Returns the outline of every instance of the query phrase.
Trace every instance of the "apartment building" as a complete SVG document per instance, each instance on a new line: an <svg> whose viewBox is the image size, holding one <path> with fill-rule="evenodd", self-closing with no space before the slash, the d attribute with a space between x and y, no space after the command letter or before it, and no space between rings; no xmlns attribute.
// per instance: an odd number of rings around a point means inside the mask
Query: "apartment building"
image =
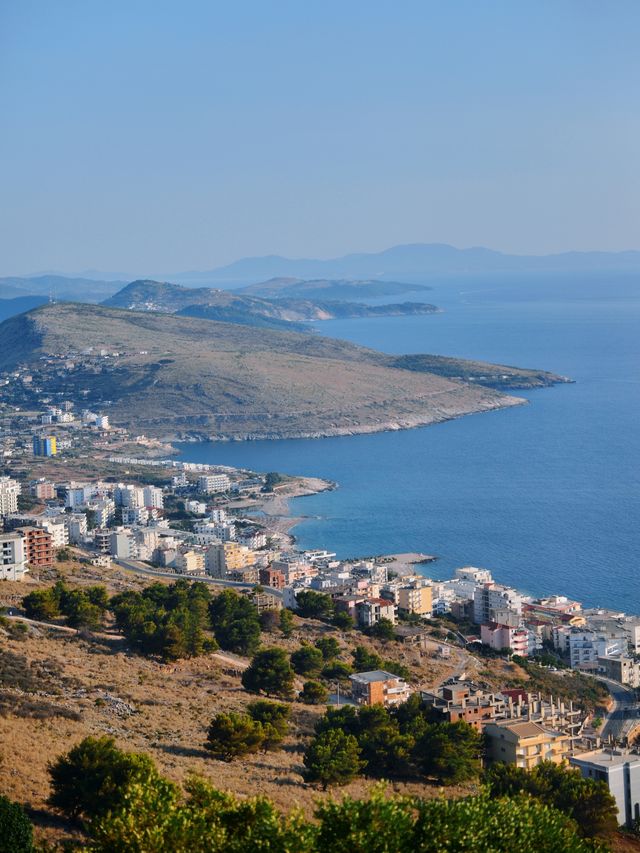
<svg viewBox="0 0 640 853"><path fill-rule="evenodd" d="M605 782L615 800L618 810L618 823L629 826L640 819L640 755L621 749L598 749L569 758L569 763L580 771L584 778Z"/></svg>
<svg viewBox="0 0 640 853"><path fill-rule="evenodd" d="M381 704L387 707L400 704L407 700L411 694L411 690L405 681L397 676L388 672L379 670L354 674L350 676L352 700L359 705L370 705Z"/></svg>
<svg viewBox="0 0 640 853"><path fill-rule="evenodd" d="M397 592L397 599L398 611L400 615L409 615L413 614L428 618L432 615L433 607L432 586L428 583L419 582L400 587Z"/></svg>
<svg viewBox="0 0 640 853"><path fill-rule="evenodd" d="M204 494L212 494L229 491L232 482L226 474L209 474L198 477L198 491Z"/></svg>
<svg viewBox="0 0 640 853"><path fill-rule="evenodd" d="M146 486L143 490L143 505L148 508L161 509L164 507L164 494L162 489L154 486Z"/></svg>
<svg viewBox="0 0 640 853"><path fill-rule="evenodd" d="M366 628L375 625L381 618L385 618L395 624L397 620L397 607L395 603L387 599L381 598L366 598L355 603L355 617L359 627Z"/></svg>
<svg viewBox="0 0 640 853"><path fill-rule="evenodd" d="M521 721L506 720L487 723L483 728L486 746L486 760L489 765L496 763L513 764L529 771L544 761L549 761L559 764L569 758L572 750L572 737L565 732L549 728L541 724L525 720Z"/></svg>
<svg viewBox="0 0 640 853"><path fill-rule="evenodd" d="M271 567L261 568L259 572L259 583L263 586L272 588L278 590L283 590L285 586L285 577L282 572Z"/></svg>
<svg viewBox="0 0 640 853"><path fill-rule="evenodd" d="M0 533L0 580L10 580L17 581L21 580L28 569L27 565L24 539L22 535L16 532L8 532L6 533Z"/></svg>
<svg viewBox="0 0 640 853"><path fill-rule="evenodd" d="M7 516L18 512L18 497L21 493L21 484L17 481L7 476L2 476L0 479L0 516Z"/></svg>
<svg viewBox="0 0 640 853"><path fill-rule="evenodd" d="M201 552L191 550L187 550L182 552L178 552L174 559L173 564L177 572L184 574L203 574L205 570L205 555Z"/></svg>
<svg viewBox="0 0 640 853"><path fill-rule="evenodd" d="M529 632L525 629L509 626L491 622L490 624L481 624L481 639L482 643L497 651L508 649L511 653L526 657L529 652Z"/></svg>
<svg viewBox="0 0 640 853"><path fill-rule="evenodd" d="M33 456L50 457L57 455L57 440L55 436L51 435L44 436L34 435L32 441Z"/></svg>
<svg viewBox="0 0 640 853"><path fill-rule="evenodd" d="M205 555L205 567L206 573L214 577L225 578L228 572L247 568L255 564L255 553L246 547L234 542L226 542L224 543L213 543L207 549Z"/></svg>
<svg viewBox="0 0 640 853"><path fill-rule="evenodd" d="M474 605L473 610L475 624L481 624L501 621L496 616L496 611L509 611L520 617L522 610L522 597L515 589L494 583L485 583L475 588L473 598Z"/></svg>
<svg viewBox="0 0 640 853"><path fill-rule="evenodd" d="M27 526L27 527L18 528L15 532L23 537L24 541L24 552L27 564L31 568L36 568L52 566L54 561L54 552L51 533L40 527Z"/></svg>
<svg viewBox="0 0 640 853"><path fill-rule="evenodd" d="M44 480L38 480L31 483L30 488L31 495L39 500L52 500L56 498L56 491L54 483Z"/></svg>
<svg viewBox="0 0 640 853"><path fill-rule="evenodd" d="M442 686L439 690L433 692L423 691L421 694L424 705L437 715L441 722L452 722L464 721L471 725L478 730L482 730L484 724L504 715L508 706L508 702L502 695L484 691L467 682L456 682Z"/></svg>

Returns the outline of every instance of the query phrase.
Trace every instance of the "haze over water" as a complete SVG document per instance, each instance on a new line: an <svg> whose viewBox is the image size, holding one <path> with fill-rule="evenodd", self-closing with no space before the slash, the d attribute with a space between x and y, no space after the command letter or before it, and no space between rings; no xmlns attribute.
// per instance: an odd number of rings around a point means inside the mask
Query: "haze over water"
<svg viewBox="0 0 640 853"><path fill-rule="evenodd" d="M447 578L455 567L470 564L491 568L496 579L536 594L557 592L574 596L586 604L607 606L640 613L639 555L640 545L640 292L632 278L513 278L447 282L423 297L446 309L440 315L326 322L318 324L319 332L390 352L429 352L545 369L575 378L575 384L516 394L529 398L530 405L465 418L415 430L338 438L180 445L183 459L325 477L339 483L339 490L293 501L292 512L310 517L294 529L302 548L327 547L342 557L418 550L440 558L424 572Z"/></svg>

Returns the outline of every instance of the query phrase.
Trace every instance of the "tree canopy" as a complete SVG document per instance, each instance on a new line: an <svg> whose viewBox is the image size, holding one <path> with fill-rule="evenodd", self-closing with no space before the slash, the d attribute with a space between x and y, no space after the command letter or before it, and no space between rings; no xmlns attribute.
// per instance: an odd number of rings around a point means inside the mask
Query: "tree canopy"
<svg viewBox="0 0 640 853"><path fill-rule="evenodd" d="M287 698L291 697L293 693L294 673L286 653L283 649L276 647L263 649L255 654L249 666L242 675L242 684L248 691Z"/></svg>

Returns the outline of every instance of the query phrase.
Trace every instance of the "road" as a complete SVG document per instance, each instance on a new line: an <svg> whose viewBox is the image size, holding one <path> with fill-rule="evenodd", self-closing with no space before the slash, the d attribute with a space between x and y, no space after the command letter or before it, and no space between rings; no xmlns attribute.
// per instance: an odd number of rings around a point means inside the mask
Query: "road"
<svg viewBox="0 0 640 853"><path fill-rule="evenodd" d="M635 727L640 726L640 718L638 714L640 708L634 690L625 687L617 682L599 675L598 679L606 684L613 699L613 707L607 715L601 734L603 740L611 737L618 741L624 741Z"/></svg>
<svg viewBox="0 0 640 853"><path fill-rule="evenodd" d="M205 575L192 576L173 572L164 572L155 570L144 564L138 561L130 559L120 559L112 558L113 563L126 570L153 578L164 578L173 580L184 579L207 583L219 586L231 587L247 589L251 589L253 585L244 583L210 577ZM282 598L282 592L269 587L264 589L275 597Z"/></svg>

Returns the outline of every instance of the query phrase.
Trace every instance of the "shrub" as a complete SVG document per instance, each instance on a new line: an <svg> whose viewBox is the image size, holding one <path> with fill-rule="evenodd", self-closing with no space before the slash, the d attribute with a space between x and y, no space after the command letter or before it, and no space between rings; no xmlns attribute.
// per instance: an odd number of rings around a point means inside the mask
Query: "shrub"
<svg viewBox="0 0 640 853"><path fill-rule="evenodd" d="M311 705L320 705L326 703L329 695L327 688L322 683L315 681L306 681L303 686L303 689L298 697L301 702Z"/></svg>
<svg viewBox="0 0 640 853"><path fill-rule="evenodd" d="M360 772L364 765L360 758L361 751L356 738L338 729L332 729L316 736L307 749L302 760L307 770L307 777L309 781L320 783L325 790L330 785L343 785L353 780Z"/></svg>
<svg viewBox="0 0 640 853"><path fill-rule="evenodd" d="M0 795L0 853L31 853L33 849L33 832L31 823L20 805L11 801L7 797Z"/></svg>
<svg viewBox="0 0 640 853"><path fill-rule="evenodd" d="M289 698L293 693L294 673L286 653L283 649L275 647L265 649L257 653L253 658L249 666L242 675L242 684L248 691L258 693L262 692L267 694Z"/></svg>
<svg viewBox="0 0 640 853"><path fill-rule="evenodd" d="M382 659L375 653L369 651L365 646L359 645L352 651L353 665L357 672L366 672L380 669L382 665Z"/></svg>
<svg viewBox="0 0 640 853"><path fill-rule="evenodd" d="M320 673L323 665L323 656L321 651L313 646L304 645L290 655L291 665L296 673L302 675L316 675Z"/></svg>
<svg viewBox="0 0 640 853"><path fill-rule="evenodd" d="M258 751L262 747L265 737L263 726L247 714L229 712L217 714L212 720L208 732L206 747L217 757L229 762L237 757Z"/></svg>
<svg viewBox="0 0 640 853"><path fill-rule="evenodd" d="M108 737L93 738L87 737L48 768L53 791L48 803L70 818L93 819L121 806L126 800L129 788L136 783L152 785L160 779L153 762L147 755L123 752L117 748L113 739Z"/></svg>
<svg viewBox="0 0 640 853"><path fill-rule="evenodd" d="M288 720L290 716L290 709L287 705L266 700L257 700L248 704L247 711L250 717L262 725L264 733L264 749L271 749L280 744L288 732Z"/></svg>
<svg viewBox="0 0 640 853"><path fill-rule="evenodd" d="M341 648L337 640L332 637L324 637L317 640L315 644L315 647L320 650L323 658L326 661L332 660L340 654Z"/></svg>

